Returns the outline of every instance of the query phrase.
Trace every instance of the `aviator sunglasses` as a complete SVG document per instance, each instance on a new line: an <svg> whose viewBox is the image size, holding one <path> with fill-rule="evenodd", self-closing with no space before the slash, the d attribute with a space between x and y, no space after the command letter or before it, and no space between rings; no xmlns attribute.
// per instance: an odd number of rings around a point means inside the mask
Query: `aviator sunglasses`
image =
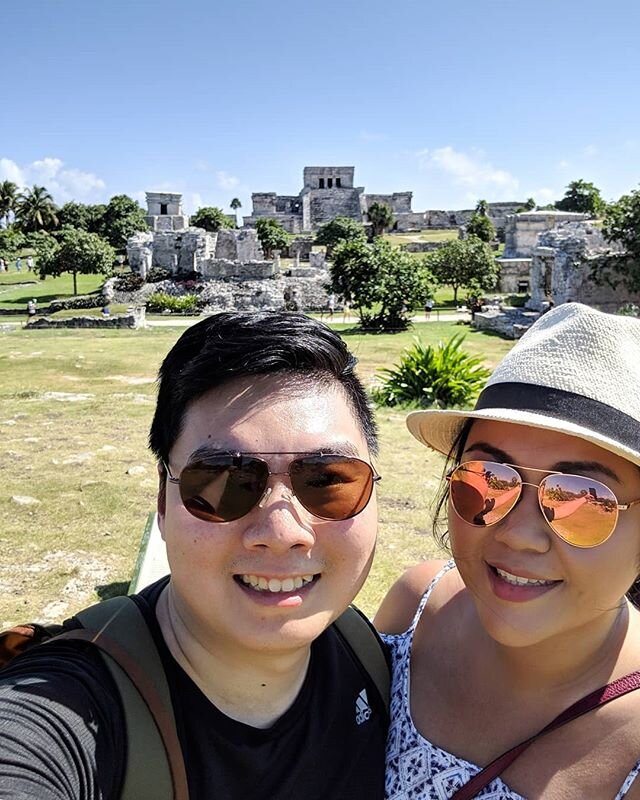
<svg viewBox="0 0 640 800"><path fill-rule="evenodd" d="M370 464L358 458L337 454L289 454L297 456L290 461L286 472L271 472L268 463L259 455L279 455L283 453L236 453L212 454L186 465L178 477L174 477L165 463L169 482L179 485L181 501L189 513L201 520L219 523L230 522L241 518L265 500L269 492L267 485L270 475L288 475L294 495L303 507L314 516L322 519L340 521L350 519L364 510L372 495L374 483L381 479Z"/></svg>
<svg viewBox="0 0 640 800"><path fill-rule="evenodd" d="M603 543L611 536L617 524L619 512L640 503L640 499L624 504L619 503L613 491L601 482L589 477L481 460L462 462L447 475L450 486L450 500L455 513L466 523L476 526L491 526L501 521L512 511L521 495L524 485L537 488L538 501L542 514L552 531L570 545L582 548L594 547ZM538 484L525 482L517 470L548 473Z"/></svg>

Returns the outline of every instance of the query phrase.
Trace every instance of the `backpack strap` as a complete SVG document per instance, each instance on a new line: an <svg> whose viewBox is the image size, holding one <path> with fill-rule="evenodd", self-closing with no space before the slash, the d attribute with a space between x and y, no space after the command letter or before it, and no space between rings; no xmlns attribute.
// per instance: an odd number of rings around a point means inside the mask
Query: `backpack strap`
<svg viewBox="0 0 640 800"><path fill-rule="evenodd" d="M188 789L185 766L177 733L169 689L161 659L142 613L131 597L119 596L95 605L75 615L83 627L60 634L56 639L71 639L87 641L99 649L120 693L127 731L127 760L121 796L121 800L188 800Z"/></svg>
<svg viewBox="0 0 640 800"><path fill-rule="evenodd" d="M390 703L390 666L388 652L380 637L370 621L356 606L351 605L334 621L334 626L367 672L375 686L381 702L388 716Z"/></svg>

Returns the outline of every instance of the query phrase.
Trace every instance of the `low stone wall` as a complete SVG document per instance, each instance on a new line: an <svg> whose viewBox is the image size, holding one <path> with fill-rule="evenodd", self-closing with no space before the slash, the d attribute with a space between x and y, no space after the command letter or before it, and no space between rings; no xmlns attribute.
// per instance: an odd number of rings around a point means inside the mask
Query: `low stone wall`
<svg viewBox="0 0 640 800"><path fill-rule="evenodd" d="M498 309L493 309L475 313L471 325L474 329L492 331L510 339L519 339L539 317L540 313L513 308L503 307Z"/></svg>
<svg viewBox="0 0 640 800"><path fill-rule="evenodd" d="M140 323L138 314L117 315L106 317L88 316L84 316L61 318L42 317L28 322L25 328L32 329L41 329L62 328L121 329L125 328L132 329L142 327L144 323Z"/></svg>
<svg viewBox="0 0 640 800"><path fill-rule="evenodd" d="M420 253L431 252L438 249L448 242L445 241L431 241L427 242L411 242L401 245L401 250L410 253Z"/></svg>

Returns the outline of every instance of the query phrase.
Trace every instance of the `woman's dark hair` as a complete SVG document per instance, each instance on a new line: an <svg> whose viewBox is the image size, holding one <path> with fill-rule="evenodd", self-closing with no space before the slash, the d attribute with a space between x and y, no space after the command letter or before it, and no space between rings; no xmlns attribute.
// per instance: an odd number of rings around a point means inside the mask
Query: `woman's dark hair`
<svg viewBox="0 0 640 800"><path fill-rule="evenodd" d="M449 482L446 478L450 471L460 464L474 419L469 418L464 423L456 437L447 455L439 488L433 502L433 521L432 530L435 539L442 548L448 549L448 516ZM640 574L625 595L633 605L640 609Z"/></svg>
<svg viewBox="0 0 640 800"><path fill-rule="evenodd" d="M157 403L149 435L149 446L159 461L168 461L169 453L180 433L188 406L203 394L232 380L251 375L258 376L276 374L290 377L292 382L325 385L340 384L372 453L377 453L377 430L365 390L354 371L357 361L337 334L325 325L303 314L284 312L222 312L207 318L186 330L166 356L160 368Z"/></svg>

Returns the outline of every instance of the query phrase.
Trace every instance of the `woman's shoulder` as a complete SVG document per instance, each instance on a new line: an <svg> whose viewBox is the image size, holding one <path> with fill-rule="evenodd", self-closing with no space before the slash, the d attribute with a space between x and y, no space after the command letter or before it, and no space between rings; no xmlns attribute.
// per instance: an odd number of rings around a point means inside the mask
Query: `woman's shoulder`
<svg viewBox="0 0 640 800"><path fill-rule="evenodd" d="M408 569L393 585L383 600L374 620L375 627L381 632L389 634L401 634L410 627L423 595L434 579L441 572L448 562L444 560L428 560ZM463 587L456 570L444 575L438 584L438 589L430 598L424 613L430 614L435 612Z"/></svg>

